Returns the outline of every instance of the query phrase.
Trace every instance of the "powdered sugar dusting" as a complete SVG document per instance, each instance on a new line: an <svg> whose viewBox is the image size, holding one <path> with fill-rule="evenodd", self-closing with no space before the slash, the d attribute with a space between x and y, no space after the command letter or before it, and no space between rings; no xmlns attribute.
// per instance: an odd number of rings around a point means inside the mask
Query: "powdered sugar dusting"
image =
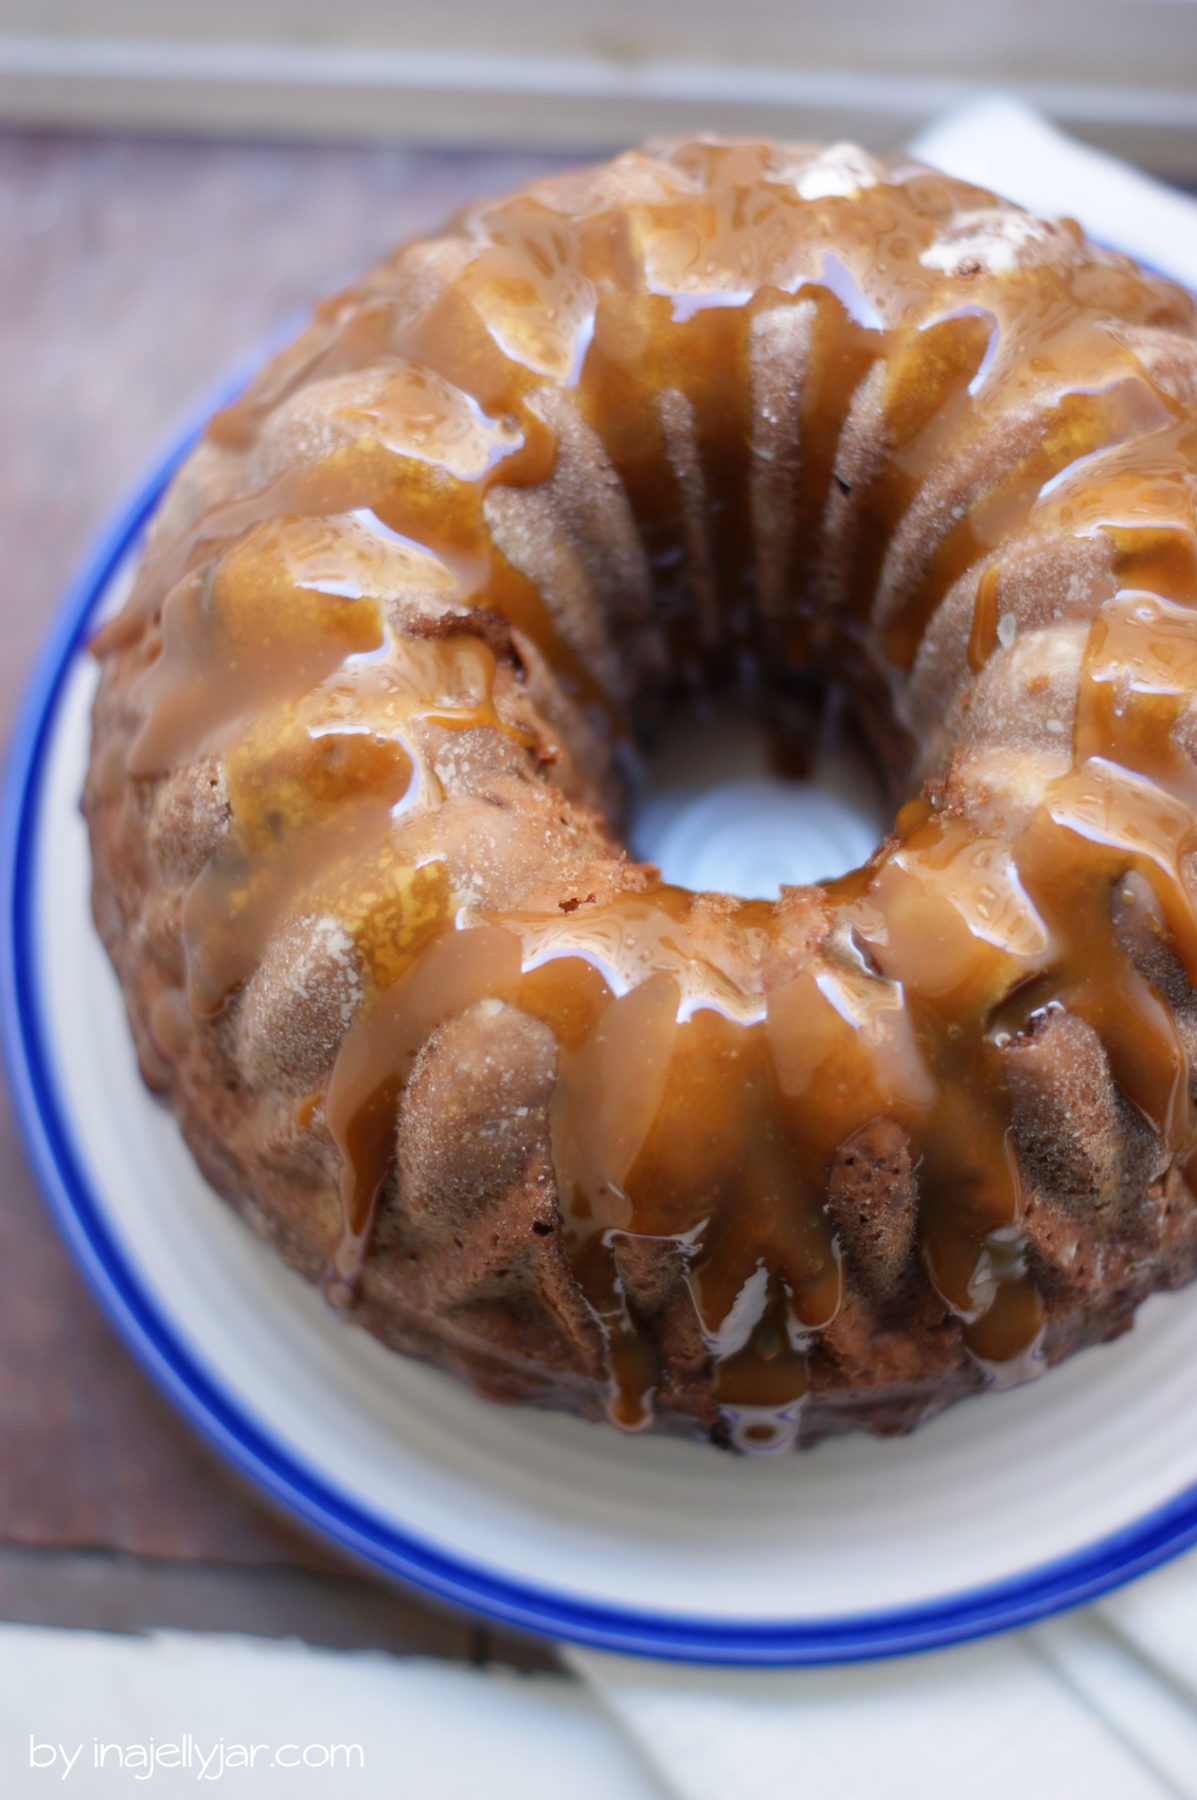
<svg viewBox="0 0 1197 1800"><path fill-rule="evenodd" d="M241 1007L237 1035L239 1062L253 1080L272 1080L293 1091L316 1086L328 1072L337 1049L358 1010L363 995L363 976L359 954L345 925L329 914L295 920L273 939L245 992Z"/></svg>
<svg viewBox="0 0 1197 1800"><path fill-rule="evenodd" d="M795 179L794 185L801 198L808 201L830 198L842 198L877 185L877 174L871 160L854 145L838 144L832 146L810 162Z"/></svg>
<svg viewBox="0 0 1197 1800"><path fill-rule="evenodd" d="M1045 261L1044 253L1060 245L1065 237L1059 226L1004 208L988 208L960 214L946 230L940 233L919 257L922 265L956 277L971 273L1007 274L1026 264Z"/></svg>

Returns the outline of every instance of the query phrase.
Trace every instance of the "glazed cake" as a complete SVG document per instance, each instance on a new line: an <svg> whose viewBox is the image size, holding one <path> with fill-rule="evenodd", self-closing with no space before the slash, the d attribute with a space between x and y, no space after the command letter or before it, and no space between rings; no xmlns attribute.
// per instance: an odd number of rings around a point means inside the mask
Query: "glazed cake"
<svg viewBox="0 0 1197 1800"><path fill-rule="evenodd" d="M1195 824L1197 801L1197 322L1188 296L1082 237L926 168L841 148L703 141L658 145L473 208L333 300L209 430L174 482L154 524L132 598L95 641L101 667L87 795L97 923L122 985L146 1080L166 1098L206 1176L293 1265L398 1352L429 1359L490 1395L762 1449L852 1428L903 1432L958 1397L1023 1377L1127 1326L1144 1296L1194 1274ZM629 855L619 835L632 751L679 696L737 684L783 739L815 693L843 695L896 807L894 829L861 871L764 902L675 889Z"/></svg>

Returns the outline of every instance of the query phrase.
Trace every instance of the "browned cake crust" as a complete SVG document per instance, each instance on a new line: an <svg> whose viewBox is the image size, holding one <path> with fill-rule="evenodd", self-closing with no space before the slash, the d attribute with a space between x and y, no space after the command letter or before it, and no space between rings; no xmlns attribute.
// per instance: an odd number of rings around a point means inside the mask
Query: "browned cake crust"
<svg viewBox="0 0 1197 1800"><path fill-rule="evenodd" d="M1197 803L1197 327L1188 297L1056 225L930 171L845 148L693 142L634 153L468 212L439 239L409 245L318 318L211 429L169 490L126 611L103 631L87 797L97 923L123 987L145 1077L169 1102L205 1175L287 1259L396 1350L433 1360L489 1394L766 1449L854 1426L902 1432L964 1393L1019 1378L1128 1326L1143 1296L1194 1274L1195 822ZM628 744L674 692L737 677L781 725L814 683L844 691L902 810L866 869L769 904L674 890L624 852L616 832Z"/></svg>

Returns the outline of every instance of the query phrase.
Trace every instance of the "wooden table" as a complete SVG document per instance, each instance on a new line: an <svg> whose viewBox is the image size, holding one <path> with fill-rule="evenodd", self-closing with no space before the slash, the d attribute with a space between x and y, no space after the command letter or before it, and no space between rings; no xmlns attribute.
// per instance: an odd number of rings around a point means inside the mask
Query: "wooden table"
<svg viewBox="0 0 1197 1800"><path fill-rule="evenodd" d="M395 149L247 146L35 136L0 137L0 629L0 730L6 743L27 674L68 582L93 536L179 425L228 370L292 313L351 278L403 237L431 228L475 193L503 191L545 165L530 158L415 152ZM6 1095L0 1090L0 1619L120 1630L164 1626L302 1636L313 1642L545 1665L548 1653L435 1609L360 1574L271 1514L191 1435L120 1345L69 1261L34 1185Z"/></svg>

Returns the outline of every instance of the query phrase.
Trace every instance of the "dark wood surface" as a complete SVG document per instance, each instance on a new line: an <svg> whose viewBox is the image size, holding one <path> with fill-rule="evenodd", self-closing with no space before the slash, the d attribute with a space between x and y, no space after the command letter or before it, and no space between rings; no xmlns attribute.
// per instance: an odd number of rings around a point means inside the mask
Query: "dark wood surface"
<svg viewBox="0 0 1197 1800"><path fill-rule="evenodd" d="M95 534L177 428L223 375L290 316L355 275L403 237L433 227L468 198L514 186L543 164L529 158L379 149L254 147L0 135L0 730L6 745L26 678L66 586ZM6 1093L0 1090L0 1619L119 1629L164 1625L304 1636L316 1642L380 1646L478 1660L544 1661L544 1654L375 1583L270 1514L190 1433L125 1352L81 1282L50 1222L28 1167Z"/></svg>

